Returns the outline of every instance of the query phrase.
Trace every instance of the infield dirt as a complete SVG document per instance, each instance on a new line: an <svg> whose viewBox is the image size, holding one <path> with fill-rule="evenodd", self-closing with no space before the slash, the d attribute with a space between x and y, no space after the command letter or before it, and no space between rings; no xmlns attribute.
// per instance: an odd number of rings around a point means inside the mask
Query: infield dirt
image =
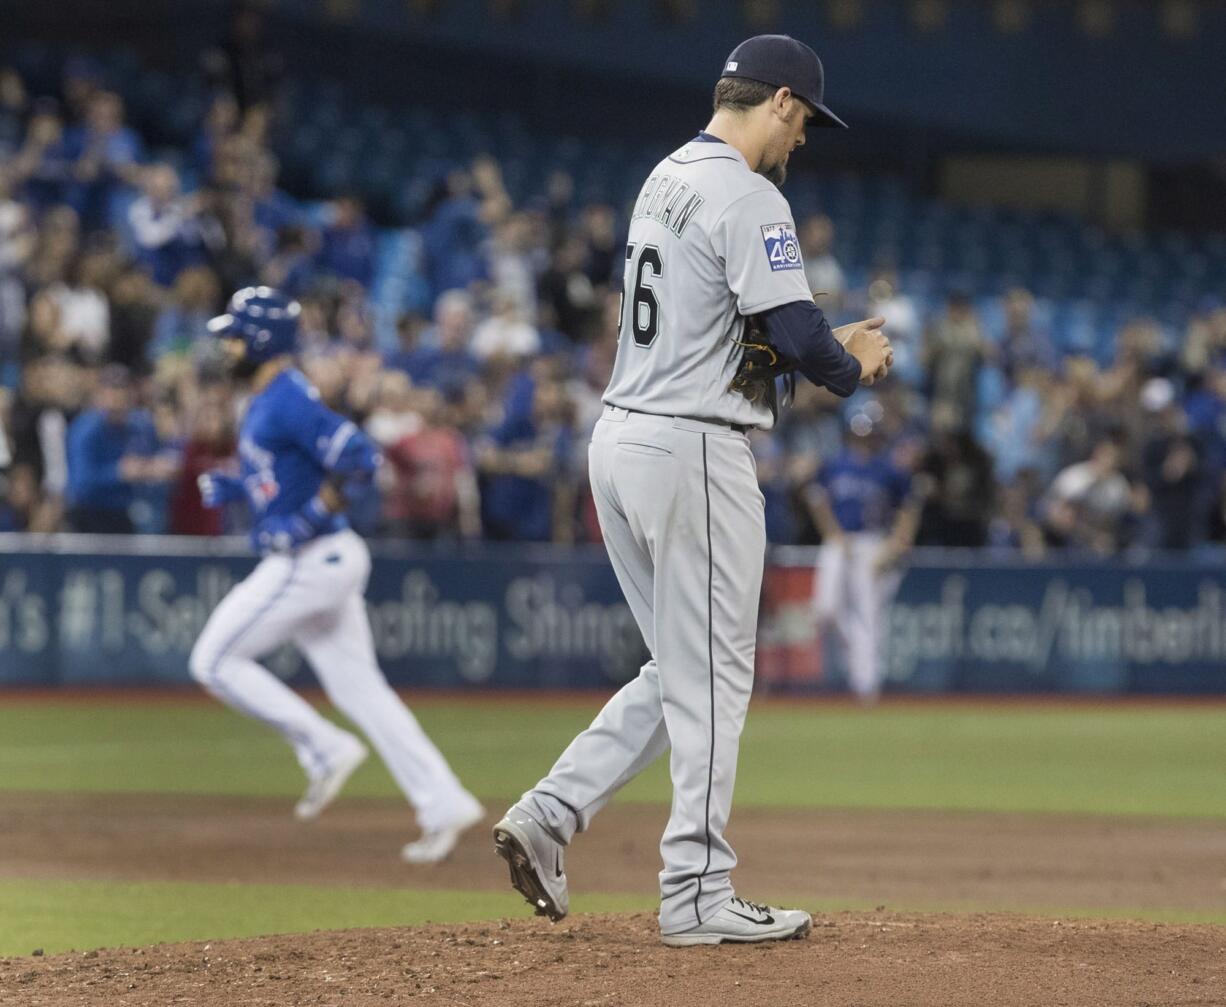
<svg viewBox="0 0 1226 1007"><path fill-rule="evenodd" d="M734 874L738 889L756 900L786 898L804 904L1097 912L1216 913L1226 912L1226 822L1170 819L927 811L745 809L734 814L729 832L741 862ZM154 795L61 795L0 793L0 861L6 878L239 882L490 890L506 887L506 865L493 855L489 828L480 825L468 834L449 862L434 868L409 868L397 858L398 849L412 834L411 815L392 799L344 799L311 824L296 823L290 815L291 801L254 798ZM615 803L568 849L567 866L573 891L654 893L660 864L657 843L667 817L667 807ZM490 801L489 826L506 803Z"/></svg>
<svg viewBox="0 0 1226 1007"><path fill-rule="evenodd" d="M358 930L0 960L0 1002L33 1006L105 1004L126 1007L253 1005L364 1005L408 1003L558 1007L593 1007L770 1004L881 1007L994 1007L998 1005L1209 1005L1226 1001L1226 927L1056 920L1003 915L913 915L884 913L822 916L806 940L773 945L672 950L658 945L652 916L580 916L557 925L534 920L405 929Z"/></svg>
<svg viewBox="0 0 1226 1007"><path fill-rule="evenodd" d="M735 816L730 834L742 859L735 878L745 896L806 905L986 906L1029 910L1033 915L861 912L819 914L807 940L772 946L671 950L660 946L652 916L575 916L557 925L528 917L490 923L318 933L0 959L0 1005L30 1005L358 1005L414 1002L459 1005L788 1005L1173 1005L1226 1004L1226 926L1059 919L1052 911L1220 913L1226 905L1226 828L1217 821L902 811L751 811ZM0 863L10 878L223 881L490 890L506 886L505 865L493 856L488 828L474 829L448 864L434 870L410 869L395 858L411 829L404 806L385 800L344 800L311 826L294 823L286 800L123 795L88 796L0 793ZM658 865L656 842L668 810L657 806L614 805L573 845L567 865L574 891L653 893Z"/></svg>

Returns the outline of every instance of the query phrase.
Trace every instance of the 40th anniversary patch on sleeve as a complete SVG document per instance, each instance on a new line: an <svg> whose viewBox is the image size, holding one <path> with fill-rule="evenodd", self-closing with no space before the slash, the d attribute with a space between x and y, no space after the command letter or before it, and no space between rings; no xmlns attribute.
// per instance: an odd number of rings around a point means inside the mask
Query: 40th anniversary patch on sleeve
<svg viewBox="0 0 1226 1007"><path fill-rule="evenodd" d="M767 257L771 270L774 271L803 268L798 239L790 222L762 225L761 229Z"/></svg>

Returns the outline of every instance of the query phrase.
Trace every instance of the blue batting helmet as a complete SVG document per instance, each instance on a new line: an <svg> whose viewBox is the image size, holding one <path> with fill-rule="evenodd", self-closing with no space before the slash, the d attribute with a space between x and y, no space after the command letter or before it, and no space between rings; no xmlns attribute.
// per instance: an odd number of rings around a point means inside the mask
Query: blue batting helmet
<svg viewBox="0 0 1226 1007"><path fill-rule="evenodd" d="M247 360L257 363L295 351L300 309L298 302L275 289L265 286L243 288L233 295L225 313L214 318L208 323L209 330L220 338L239 338L245 343Z"/></svg>

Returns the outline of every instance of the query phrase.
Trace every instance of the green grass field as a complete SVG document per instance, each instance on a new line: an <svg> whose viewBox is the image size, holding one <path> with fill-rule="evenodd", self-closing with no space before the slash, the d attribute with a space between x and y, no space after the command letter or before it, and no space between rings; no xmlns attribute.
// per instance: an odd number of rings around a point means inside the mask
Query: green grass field
<svg viewBox="0 0 1226 1007"><path fill-rule="evenodd" d="M523 900L509 888L495 892L437 889L415 891L300 885L12 881L0 880L0 905L8 909L0 920L0 954L28 954L38 946L49 952L105 946L132 946L181 940L247 936L357 927L404 926L435 922L459 922L522 915ZM627 895L597 894L577 897L572 908L577 912L614 912L652 909L653 900Z"/></svg>
<svg viewBox="0 0 1226 1007"><path fill-rule="evenodd" d="M842 705L769 702L757 703L747 724L737 785L737 807L837 807L1059 812L1226 819L1226 709L1224 705L891 704L869 711ZM302 778L288 751L270 732L217 706L190 697L181 702L16 700L0 704L0 790L92 793L123 792L290 796L298 793ZM353 926L485 918L516 913L520 901L510 892L379 891L323 887L43 882L7 877L0 861L0 954L170 940ZM488 697L469 700L424 699L414 705L420 719L471 788L494 809L545 773L556 754L598 708L599 698L543 703ZM658 764L627 788L620 799L666 803L670 797L664 764ZM393 796L393 783L373 758L358 772L345 793L362 796ZM595 895L576 899L577 910L647 909L651 903L631 897Z"/></svg>

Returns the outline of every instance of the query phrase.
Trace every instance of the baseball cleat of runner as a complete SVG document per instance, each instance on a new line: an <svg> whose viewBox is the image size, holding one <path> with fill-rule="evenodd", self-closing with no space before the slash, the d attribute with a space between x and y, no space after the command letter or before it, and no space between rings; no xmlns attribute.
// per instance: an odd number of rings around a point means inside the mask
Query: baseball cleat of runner
<svg viewBox="0 0 1226 1007"><path fill-rule="evenodd" d="M485 814L485 809L474 799L458 816L449 823L440 827L423 831L423 835L418 839L405 845L401 851L401 858L409 864L424 865L440 863L452 853L462 835L481 821Z"/></svg>
<svg viewBox="0 0 1226 1007"><path fill-rule="evenodd" d="M352 745L343 754L336 758L325 773L309 782L307 789L296 805L294 811L295 818L301 821L309 821L315 819L339 794L344 785L352 774L368 756L368 749L355 738Z"/></svg>

